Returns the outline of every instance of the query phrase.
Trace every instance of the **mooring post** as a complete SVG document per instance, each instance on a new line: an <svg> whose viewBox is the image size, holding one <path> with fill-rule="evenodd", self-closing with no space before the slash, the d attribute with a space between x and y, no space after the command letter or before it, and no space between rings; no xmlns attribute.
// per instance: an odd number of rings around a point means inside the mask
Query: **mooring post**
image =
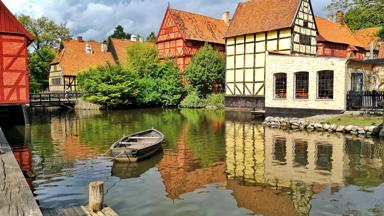
<svg viewBox="0 0 384 216"><path fill-rule="evenodd" d="M89 184L89 208L88 206L89 212L97 212L102 210L103 209L103 205L104 187L104 182L100 181L94 181Z"/></svg>

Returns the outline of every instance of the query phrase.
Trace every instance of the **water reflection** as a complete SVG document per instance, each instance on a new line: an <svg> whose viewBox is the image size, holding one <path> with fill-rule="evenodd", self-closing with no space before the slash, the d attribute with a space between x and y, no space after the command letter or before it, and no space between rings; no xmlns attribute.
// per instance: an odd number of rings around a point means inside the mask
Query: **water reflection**
<svg viewBox="0 0 384 216"><path fill-rule="evenodd" d="M295 132L268 128L263 128L259 122L253 122L248 119L249 115L219 111L150 109L108 112L52 113L36 114L31 130L32 144L32 153L33 171L38 176L35 181L37 198L42 206L46 208L71 206L86 202L88 181L101 180L106 182L107 195L105 201L122 215L151 215L155 214L166 215L246 215L250 213L268 215L311 215L370 214L383 212L384 207L380 202L384 197L384 188L383 145L379 142L371 140L361 140L339 134ZM163 152L140 164L124 164L114 163L102 155L114 141L123 135L152 127L158 128L165 134L167 141L163 147ZM22 157L30 161L30 155Z"/></svg>

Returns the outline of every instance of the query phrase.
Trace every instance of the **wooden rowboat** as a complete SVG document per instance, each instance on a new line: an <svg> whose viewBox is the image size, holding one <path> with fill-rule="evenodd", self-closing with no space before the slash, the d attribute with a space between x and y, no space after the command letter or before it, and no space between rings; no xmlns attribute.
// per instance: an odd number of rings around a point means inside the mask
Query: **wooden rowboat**
<svg viewBox="0 0 384 216"><path fill-rule="evenodd" d="M150 129L145 131L140 132L123 137L112 145L110 149L112 156L116 161L131 162L135 162L149 157L156 153L161 147L161 144L164 140L164 135L159 131L155 129Z"/></svg>

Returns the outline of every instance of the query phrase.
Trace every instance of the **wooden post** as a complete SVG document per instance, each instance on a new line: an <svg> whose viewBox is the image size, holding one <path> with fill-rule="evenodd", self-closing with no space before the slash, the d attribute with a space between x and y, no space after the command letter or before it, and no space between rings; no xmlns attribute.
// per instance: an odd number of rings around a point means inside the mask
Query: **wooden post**
<svg viewBox="0 0 384 216"><path fill-rule="evenodd" d="M97 212L102 210L103 209L103 205L104 187L104 182L100 181L94 181L89 184L89 208L88 206L89 212Z"/></svg>

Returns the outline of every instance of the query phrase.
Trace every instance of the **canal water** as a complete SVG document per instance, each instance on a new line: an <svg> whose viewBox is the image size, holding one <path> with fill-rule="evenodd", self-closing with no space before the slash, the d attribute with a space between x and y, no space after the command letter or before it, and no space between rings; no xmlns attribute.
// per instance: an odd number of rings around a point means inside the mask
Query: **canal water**
<svg viewBox="0 0 384 216"><path fill-rule="evenodd" d="M83 205L87 202L88 182L96 180L105 181L105 203L122 215L180 215L184 216L215 215L357 215L384 215L384 145L378 140L371 140L346 137L340 134L295 132L261 127L260 121L251 121L248 114L222 111L145 109L137 110L105 112L97 111L71 112L36 112L33 116L33 125L29 128L15 128L6 131L11 143L15 146L14 152L24 172L33 177L28 179L40 206L44 208L59 208ZM166 139L162 151L151 159L135 164L114 163L103 154L114 141L125 135L153 127L165 133Z"/></svg>

